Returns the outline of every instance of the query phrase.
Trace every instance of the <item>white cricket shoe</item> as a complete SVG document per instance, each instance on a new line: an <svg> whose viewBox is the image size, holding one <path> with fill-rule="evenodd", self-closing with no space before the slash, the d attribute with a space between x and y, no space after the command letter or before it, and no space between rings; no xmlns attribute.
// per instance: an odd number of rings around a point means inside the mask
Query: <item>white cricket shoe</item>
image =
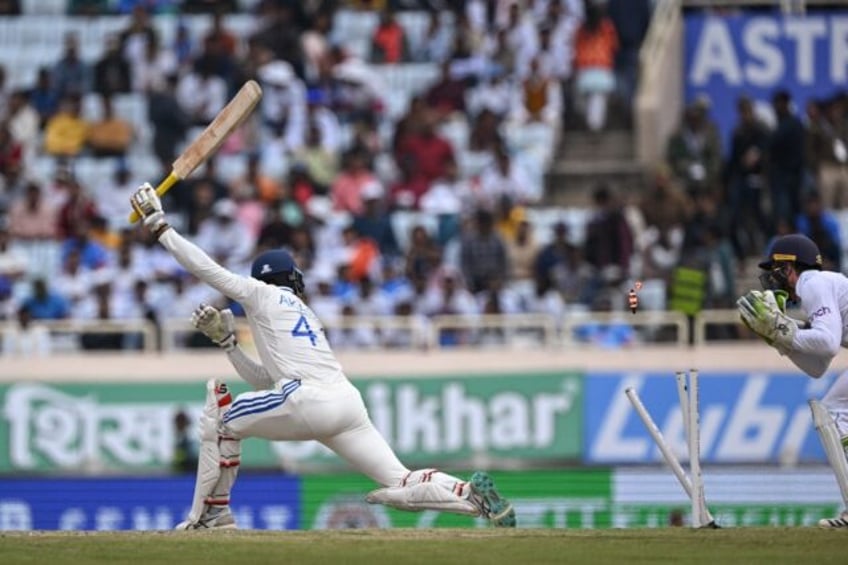
<svg viewBox="0 0 848 565"><path fill-rule="evenodd" d="M819 527L831 529L848 529L848 510L842 512L837 518L824 519L819 520Z"/></svg>
<svg viewBox="0 0 848 565"><path fill-rule="evenodd" d="M187 521L183 521L176 526L174 530L192 530L215 529L238 529L229 506L223 507L213 507L206 511L198 522L194 523Z"/></svg>

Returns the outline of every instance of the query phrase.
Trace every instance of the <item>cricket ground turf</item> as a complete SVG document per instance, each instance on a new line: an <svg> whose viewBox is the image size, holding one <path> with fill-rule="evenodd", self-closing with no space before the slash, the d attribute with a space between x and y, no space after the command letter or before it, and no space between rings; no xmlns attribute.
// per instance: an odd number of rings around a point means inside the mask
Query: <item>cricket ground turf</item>
<svg viewBox="0 0 848 565"><path fill-rule="evenodd" d="M597 530L537 529L496 530L438 529L345 530L268 532L264 531L148 532L0 532L0 554L4 563L15 564L46 563L57 565L136 563L176 565L230 563L257 565L267 563L309 564L313 563L378 565L454 563L464 565L575 563L598 565L606 563L758 564L811 563L822 565L848 562L848 531L833 531L807 527L785 528L738 528L715 530L695 530L684 528Z"/></svg>

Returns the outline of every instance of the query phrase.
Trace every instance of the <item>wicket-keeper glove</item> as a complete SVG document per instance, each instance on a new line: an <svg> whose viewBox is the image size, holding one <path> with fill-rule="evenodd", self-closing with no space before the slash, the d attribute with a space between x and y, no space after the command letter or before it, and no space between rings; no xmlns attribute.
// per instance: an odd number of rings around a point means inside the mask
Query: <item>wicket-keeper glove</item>
<svg viewBox="0 0 848 565"><path fill-rule="evenodd" d="M764 291L752 290L737 300L737 306L742 320L748 328L761 337L769 344L781 351L789 350L798 327L797 321L787 315L783 312L788 296L784 291Z"/></svg>

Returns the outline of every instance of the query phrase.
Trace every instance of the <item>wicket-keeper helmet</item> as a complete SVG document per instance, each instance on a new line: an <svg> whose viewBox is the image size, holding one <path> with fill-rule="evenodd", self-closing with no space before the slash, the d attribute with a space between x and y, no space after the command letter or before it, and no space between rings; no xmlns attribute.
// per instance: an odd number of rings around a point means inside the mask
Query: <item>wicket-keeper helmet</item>
<svg viewBox="0 0 848 565"><path fill-rule="evenodd" d="M812 240L803 234L791 234L776 237L770 246L767 256L758 266L765 271L759 277L763 288L775 290L789 290L787 278L786 266L792 264L798 272L811 269L822 270L822 260L820 250Z"/></svg>
<svg viewBox="0 0 848 565"><path fill-rule="evenodd" d="M276 286L284 286L289 288L299 296L303 295L305 290L302 272L298 269L292 255L287 251L280 249L263 252L254 259L251 269L251 277Z"/></svg>

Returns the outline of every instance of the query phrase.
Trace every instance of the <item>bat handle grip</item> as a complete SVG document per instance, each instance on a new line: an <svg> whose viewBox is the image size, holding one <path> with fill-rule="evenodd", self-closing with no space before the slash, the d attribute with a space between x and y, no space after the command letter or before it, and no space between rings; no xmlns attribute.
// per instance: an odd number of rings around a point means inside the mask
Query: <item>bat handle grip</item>
<svg viewBox="0 0 848 565"><path fill-rule="evenodd" d="M172 171L156 188L155 190L158 196L162 197L166 193L173 187L176 182L180 180ZM140 219L138 214L133 210L129 216L129 223L135 223Z"/></svg>

